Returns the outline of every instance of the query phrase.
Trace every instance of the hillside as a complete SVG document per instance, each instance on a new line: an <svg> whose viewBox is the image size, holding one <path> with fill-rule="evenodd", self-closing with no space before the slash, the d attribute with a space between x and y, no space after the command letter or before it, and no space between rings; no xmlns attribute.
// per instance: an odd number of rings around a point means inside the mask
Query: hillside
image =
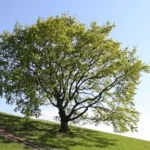
<svg viewBox="0 0 150 150"><path fill-rule="evenodd" d="M26 123L24 118L11 115L2 113L0 113L0 127L1 131L3 129L7 134L11 134L15 137L23 138L23 140L17 140L12 137L12 140L2 137L1 132L0 135L0 150L23 150L28 149L32 147L34 147L34 145L38 146L40 149L45 150L43 149L49 150L53 149L58 150L150 150L150 142L131 138L129 138L117 135L110 134L82 128L72 127L71 128L72 133L68 135L63 135L57 132L58 127L60 126L58 124L40 120L31 120L27 122ZM26 143L24 144L19 144L21 143Z"/></svg>

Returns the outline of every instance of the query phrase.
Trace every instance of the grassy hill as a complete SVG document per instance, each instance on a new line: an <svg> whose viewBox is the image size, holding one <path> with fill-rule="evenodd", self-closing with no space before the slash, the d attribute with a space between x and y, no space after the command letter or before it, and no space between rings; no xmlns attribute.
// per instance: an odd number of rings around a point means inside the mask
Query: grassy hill
<svg viewBox="0 0 150 150"><path fill-rule="evenodd" d="M5 138L0 136L0 150L27 150L28 148L28 150L30 149L25 146L17 143L10 140L5 139Z"/></svg>
<svg viewBox="0 0 150 150"><path fill-rule="evenodd" d="M117 135L105 133L87 129L74 127L71 127L72 134L67 135L63 135L57 132L59 125L57 124L45 121L37 120L31 120L25 123L25 119L21 117L13 116L8 114L0 113L0 129L4 129L10 133L11 133L17 136L25 138L25 140L29 141L40 147L43 149L52 150L50 149L57 150L150 150L150 142L131 138L129 138ZM0 137L0 150L21 150L30 149L25 146L16 142L9 140L6 139L1 136Z"/></svg>

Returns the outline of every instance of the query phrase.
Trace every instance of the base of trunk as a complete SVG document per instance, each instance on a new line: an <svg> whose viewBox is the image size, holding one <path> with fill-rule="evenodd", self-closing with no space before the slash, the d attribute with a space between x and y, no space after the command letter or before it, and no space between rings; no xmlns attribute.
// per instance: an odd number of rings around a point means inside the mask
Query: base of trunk
<svg viewBox="0 0 150 150"><path fill-rule="evenodd" d="M58 131L58 132L65 133L65 134L70 133L70 130L68 126L68 123L64 122L66 123L62 122L61 121L61 126L59 130Z"/></svg>
<svg viewBox="0 0 150 150"><path fill-rule="evenodd" d="M61 127L58 131L58 132L66 134L70 133L70 132L69 128L68 130L61 129Z"/></svg>

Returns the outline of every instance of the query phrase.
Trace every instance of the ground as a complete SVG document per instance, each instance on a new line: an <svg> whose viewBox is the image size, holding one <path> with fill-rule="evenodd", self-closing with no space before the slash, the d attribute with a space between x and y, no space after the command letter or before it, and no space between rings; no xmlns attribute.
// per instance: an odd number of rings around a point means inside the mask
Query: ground
<svg viewBox="0 0 150 150"><path fill-rule="evenodd" d="M0 127L1 131L0 135L0 149L3 150L22 150L31 148L33 150L33 149L50 150L150 150L150 142L136 139L130 138L125 137L107 133L90 130L83 128L79 128L71 126L70 127L72 133L71 133L67 135L61 134L57 132L59 128L59 124L53 123L47 121L35 120L31 120L27 122L26 122L24 118L19 117L6 114L2 113L0 113ZM3 132L6 137L6 134L12 135L12 139L11 140L6 138L3 137L5 136L1 133ZM15 149L9 148L11 147L15 147Z"/></svg>

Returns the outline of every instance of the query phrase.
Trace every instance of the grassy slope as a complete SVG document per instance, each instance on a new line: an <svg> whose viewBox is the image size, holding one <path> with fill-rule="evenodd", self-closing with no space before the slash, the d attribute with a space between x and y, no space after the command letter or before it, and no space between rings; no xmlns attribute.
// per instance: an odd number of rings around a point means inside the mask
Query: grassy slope
<svg viewBox="0 0 150 150"><path fill-rule="evenodd" d="M28 148L24 146L19 144L19 143L14 142L10 140L5 139L5 138L0 136L0 150L27 150Z"/></svg>
<svg viewBox="0 0 150 150"><path fill-rule="evenodd" d="M28 140L33 141L38 145L39 145L48 149L54 148L56 150L60 149L73 150L150 150L150 142L141 140L134 139L116 135L85 129L81 128L71 127L71 129L73 133L69 135L63 135L59 134L56 132L60 125L44 121L32 120L27 123L25 122L23 118L10 115L2 113L0 113L0 128L10 130L17 135L22 136L27 138ZM0 138L0 150L10 150L9 146L12 147L12 144L14 144L15 148L15 150L21 150L21 148L16 146L18 146L18 145L10 142L8 142L2 138Z"/></svg>

